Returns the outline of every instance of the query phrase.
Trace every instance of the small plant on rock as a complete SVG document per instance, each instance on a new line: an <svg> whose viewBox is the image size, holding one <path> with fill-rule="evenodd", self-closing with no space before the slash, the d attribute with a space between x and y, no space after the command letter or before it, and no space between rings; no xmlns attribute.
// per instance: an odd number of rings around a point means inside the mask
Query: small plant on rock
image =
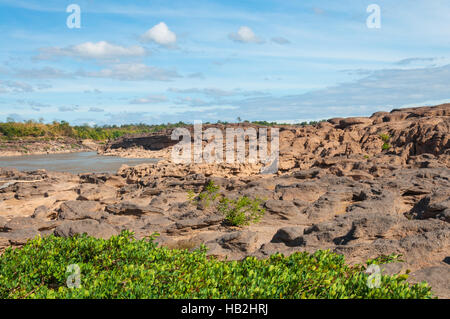
<svg viewBox="0 0 450 319"><path fill-rule="evenodd" d="M382 146L382 150L389 150L391 147L390 143L389 145L390 135L386 133L387 134L380 134L380 136L383 142L384 142Z"/></svg>
<svg viewBox="0 0 450 319"><path fill-rule="evenodd" d="M196 197L195 193L191 190L188 191L188 199L193 203L196 205L201 204L206 208L208 208L210 204L216 200L219 195L219 193L220 187L216 185L213 181L209 181L201 193L197 196Z"/></svg>
<svg viewBox="0 0 450 319"><path fill-rule="evenodd" d="M246 196L244 196L237 199L231 199L224 197L219 201L218 208L219 212L225 215L225 220L230 224L234 226L241 226L248 225L251 223L259 222L265 213L265 209L261 207L262 200L257 198L253 199Z"/></svg>
<svg viewBox="0 0 450 319"><path fill-rule="evenodd" d="M221 197L216 206L217 210L224 215L227 223L233 226L243 226L248 225L251 223L259 222L266 210L261 205L263 201L258 198L252 199L246 196L240 197L236 199L231 199L225 196L219 194L220 187L216 185L210 180L201 193L197 195L194 191L190 190L187 191L188 195L188 200L192 202L195 205L201 205L206 209L220 197Z"/></svg>

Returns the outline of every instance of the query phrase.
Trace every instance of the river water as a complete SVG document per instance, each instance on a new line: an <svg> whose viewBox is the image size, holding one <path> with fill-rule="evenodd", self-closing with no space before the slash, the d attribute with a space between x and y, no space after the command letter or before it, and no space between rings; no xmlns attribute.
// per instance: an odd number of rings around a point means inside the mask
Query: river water
<svg viewBox="0 0 450 319"><path fill-rule="evenodd" d="M9 157L0 157L0 167L5 168L5 167L14 168L23 171L31 171L40 169L44 169L50 171L68 172L74 174L91 172L104 173L116 173L122 164L133 166L144 163L153 163L159 161L156 159L144 158L134 159L109 156L103 156L99 155L95 152L78 152L74 153L55 154L35 155L29 155Z"/></svg>

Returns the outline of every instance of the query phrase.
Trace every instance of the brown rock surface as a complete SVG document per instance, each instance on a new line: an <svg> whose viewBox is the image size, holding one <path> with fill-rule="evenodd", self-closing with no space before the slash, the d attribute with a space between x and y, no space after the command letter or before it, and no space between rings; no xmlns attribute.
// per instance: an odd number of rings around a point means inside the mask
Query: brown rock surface
<svg viewBox="0 0 450 319"><path fill-rule="evenodd" d="M0 251L9 245L21 245L34 236L53 233L63 237L81 233L107 238L125 229L133 230L139 239L156 232L161 234L157 241L172 248L194 248L206 243L210 253L220 258L237 259L252 256L263 258L277 252L287 253L328 249L344 255L350 263L356 263L385 254L395 253L403 255L404 263L386 266L392 272L411 270L411 281L428 280L438 296L449 297L450 205L450 104L440 106L405 109L376 113L369 118L332 119L313 126L280 126L280 168L277 174L259 175L262 164L206 164L184 165L170 163L171 145L168 131L151 137L127 138L108 144L102 152L127 155L160 154L165 160L155 163L121 168L117 174L84 174L79 176L41 171L26 173L0 168ZM232 198L245 196L262 198L266 212L261 222L240 228L229 226L214 206L194 205L188 201L188 191L199 193L211 179L221 187L220 193ZM390 149L383 151L380 134L389 134Z"/></svg>

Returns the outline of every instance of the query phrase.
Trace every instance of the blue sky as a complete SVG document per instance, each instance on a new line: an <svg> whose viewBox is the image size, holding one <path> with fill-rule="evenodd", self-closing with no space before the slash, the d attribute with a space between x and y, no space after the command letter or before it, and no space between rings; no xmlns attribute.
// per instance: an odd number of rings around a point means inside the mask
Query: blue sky
<svg viewBox="0 0 450 319"><path fill-rule="evenodd" d="M268 0L179 1L47 0L0 0L0 121L5 121L8 117L21 120L42 118L46 121L65 120L75 124L166 123L180 121L234 121L238 117L243 119L293 122L350 116L367 116L377 111L409 106L432 105L450 101L450 2L445 0L350 1ZM77 4L81 10L81 28L68 28L66 21L70 14L65 11L70 4ZM368 28L366 21L371 14L366 9L371 3L381 7L381 28Z"/></svg>

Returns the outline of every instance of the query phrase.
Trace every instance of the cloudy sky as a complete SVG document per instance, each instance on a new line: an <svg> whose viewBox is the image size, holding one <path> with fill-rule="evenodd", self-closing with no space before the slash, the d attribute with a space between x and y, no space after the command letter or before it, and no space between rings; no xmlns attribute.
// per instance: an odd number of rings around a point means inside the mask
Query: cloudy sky
<svg viewBox="0 0 450 319"><path fill-rule="evenodd" d="M376 111L409 106L432 105L450 101L450 1L446 0L370 0L251 0L204 1L200 0L121 1L117 0L0 0L0 122L10 118L21 120L42 118L46 121L65 120L75 124L159 123L200 120L207 121L261 120L291 122L349 116L369 115ZM380 8L380 28L371 28L378 20L373 18L374 11L366 11L372 3ZM75 18L72 3L80 8L80 29Z"/></svg>

